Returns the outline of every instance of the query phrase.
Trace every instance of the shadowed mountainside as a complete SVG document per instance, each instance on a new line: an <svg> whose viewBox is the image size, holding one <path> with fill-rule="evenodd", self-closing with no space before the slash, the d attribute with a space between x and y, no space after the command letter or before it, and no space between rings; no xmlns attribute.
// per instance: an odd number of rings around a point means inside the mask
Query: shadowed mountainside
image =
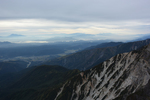
<svg viewBox="0 0 150 100"><path fill-rule="evenodd" d="M85 70L93 67L100 63L101 63L106 60L120 53L129 52L133 50L136 50L144 46L149 44L150 43L150 39L146 40L140 41L125 43L121 44L117 46L111 47L99 48L99 46L95 46L94 49L86 50L69 55L52 60L49 61L44 63L44 64L53 65L58 65L63 66L69 69L74 69ZM108 46L110 46L110 44L114 44L113 43L108 43ZM118 44L116 43L115 42L114 45ZM107 45L106 43L105 45Z"/></svg>
<svg viewBox="0 0 150 100"><path fill-rule="evenodd" d="M3 62L0 62L0 75L9 73L13 73L18 72L26 68L28 63L29 62L19 61L7 61Z"/></svg>
<svg viewBox="0 0 150 100"><path fill-rule="evenodd" d="M41 65L43 66L32 67L24 70L18 73L5 75L5 77L4 79L1 75L0 78L1 78L0 83L1 86L4 85L5 87L4 89L4 87L0 87L0 99L3 100L44 100L42 99L46 100L48 98L54 98L59 90L58 86L59 87L68 79L69 79L79 73L79 70L69 70L60 66L59 66ZM11 76L12 79L9 81L5 79L9 79ZM7 85L6 87L3 83L5 82Z"/></svg>

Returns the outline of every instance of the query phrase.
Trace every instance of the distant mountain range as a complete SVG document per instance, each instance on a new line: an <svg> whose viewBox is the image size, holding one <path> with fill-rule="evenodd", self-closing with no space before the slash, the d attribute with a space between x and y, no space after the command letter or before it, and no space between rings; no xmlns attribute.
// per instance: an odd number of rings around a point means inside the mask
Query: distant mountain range
<svg viewBox="0 0 150 100"><path fill-rule="evenodd" d="M105 42L107 43L102 43L95 46L92 46L85 49L86 50L94 49L99 48L112 47L123 44L123 42Z"/></svg>
<svg viewBox="0 0 150 100"><path fill-rule="evenodd" d="M7 37L23 37L25 35L16 34L12 34Z"/></svg>
<svg viewBox="0 0 150 100"><path fill-rule="evenodd" d="M135 40L138 41L144 40L150 38L150 35L148 34L139 34L130 36L130 38L125 38L123 37L128 37L128 35L121 36L119 37L121 38L117 38L117 41L116 38L120 36L110 33L98 34L89 34L81 33L65 34L66 33L58 34L54 34L36 35L32 36L19 34L12 34L14 33L11 34L7 36L0 36L0 41L9 41L15 43L49 43L66 42L83 41L98 41L102 43L103 42L118 41L124 42L135 41Z"/></svg>
<svg viewBox="0 0 150 100"><path fill-rule="evenodd" d="M10 44L12 43L7 41L5 42L0 42L0 45L6 44L4 45Z"/></svg>
<svg viewBox="0 0 150 100"><path fill-rule="evenodd" d="M142 40L149 39L150 38L150 34L141 34L141 36L137 39L135 39L139 41Z"/></svg>
<svg viewBox="0 0 150 100"><path fill-rule="evenodd" d="M0 36L0 41L9 41L15 43L13 42L17 43L15 42L20 43L32 43L36 42L37 43L41 43L42 41L46 43L51 43L64 42L68 42L83 41L88 41L88 42L92 41L96 41L107 42L112 40L110 39L106 39L100 38L104 35L87 34L82 33L66 34L65 34L61 33L63 34L58 34L42 35L36 35L32 36L19 34L11 34L7 36Z"/></svg>
<svg viewBox="0 0 150 100"><path fill-rule="evenodd" d="M117 42L116 44L115 42L105 43L95 46L88 48L87 49L80 52L79 52L69 55L52 60L49 61L42 64L54 65L58 65L63 66L70 69L74 69L85 70L93 67L100 63L101 63L106 60L120 53L129 52L133 50L136 50L144 46L149 44L150 43L150 39L148 39L146 40L133 42L125 43Z"/></svg>

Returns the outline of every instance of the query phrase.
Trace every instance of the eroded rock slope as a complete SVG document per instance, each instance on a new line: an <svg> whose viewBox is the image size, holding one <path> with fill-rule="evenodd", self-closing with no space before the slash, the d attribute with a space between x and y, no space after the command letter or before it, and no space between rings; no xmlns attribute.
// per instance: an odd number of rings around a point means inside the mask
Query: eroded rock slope
<svg viewBox="0 0 150 100"><path fill-rule="evenodd" d="M134 51L127 53L119 54L100 64L89 70L82 72L78 75L69 80L65 83L56 97L55 100L127 100L127 99L131 100L130 97L132 98L132 94L133 94L143 89L149 84L150 74L150 45L148 45L138 51Z"/></svg>

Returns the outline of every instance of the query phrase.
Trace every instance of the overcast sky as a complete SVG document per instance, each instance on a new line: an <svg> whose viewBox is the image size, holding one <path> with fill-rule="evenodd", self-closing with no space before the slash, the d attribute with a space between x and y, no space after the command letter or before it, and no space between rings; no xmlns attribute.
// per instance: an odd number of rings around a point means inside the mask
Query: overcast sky
<svg viewBox="0 0 150 100"><path fill-rule="evenodd" d="M150 0L0 0L0 36L7 36L11 34L18 34L28 36L35 36L58 34L70 34L74 33L95 34L101 34L110 33L116 35L123 36L127 36L127 39L129 35L135 36L139 36L142 34L149 34L150 32Z"/></svg>

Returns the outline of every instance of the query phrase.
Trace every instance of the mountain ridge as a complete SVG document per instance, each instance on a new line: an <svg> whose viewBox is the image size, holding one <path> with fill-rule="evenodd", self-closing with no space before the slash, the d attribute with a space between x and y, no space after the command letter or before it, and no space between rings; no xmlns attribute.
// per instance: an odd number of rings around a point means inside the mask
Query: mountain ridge
<svg viewBox="0 0 150 100"><path fill-rule="evenodd" d="M4 77L3 79L4 74L3 76L0 76L0 99L3 100L36 100L47 99L48 97L53 99L59 90L58 86L59 87L68 79L69 79L74 76L80 72L79 70L70 70L60 66L54 65L42 65L40 66L34 66L17 73L5 75L5 79ZM44 94L44 98L43 96Z"/></svg>
<svg viewBox="0 0 150 100"><path fill-rule="evenodd" d="M129 96L138 91L144 88L149 83L150 77L150 43L149 45L144 47L140 50L135 50L128 53L119 54L100 64L89 70L81 72L79 75L66 82L61 89L61 90L57 95L55 99L56 100L132 100L128 98L130 97ZM142 99L134 99L137 100L144 100Z"/></svg>
<svg viewBox="0 0 150 100"><path fill-rule="evenodd" d="M120 44L120 45L112 47L98 48L89 50L85 50L69 55L62 57L52 60L46 62L43 64L52 65L58 65L63 66L69 69L75 69L84 70L89 69L106 60L120 53L129 52L133 50L136 50L142 47L143 46L148 45L150 43L150 39L147 39L147 40L132 42Z"/></svg>

